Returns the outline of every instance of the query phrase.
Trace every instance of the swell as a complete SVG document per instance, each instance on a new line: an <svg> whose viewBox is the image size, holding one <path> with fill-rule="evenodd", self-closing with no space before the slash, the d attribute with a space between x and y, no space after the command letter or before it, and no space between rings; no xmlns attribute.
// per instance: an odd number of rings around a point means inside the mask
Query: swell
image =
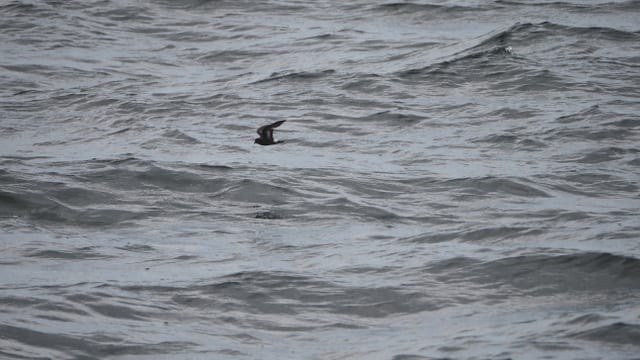
<svg viewBox="0 0 640 360"><path fill-rule="evenodd" d="M607 253L579 253L575 254L551 256L545 255L525 255L472 264L452 273L442 275L441 280L447 281L480 284L487 288L498 289L507 286L501 297L507 297L514 293L529 296L546 296L571 292L595 292L640 289L640 284L635 276L640 270L640 262L637 258Z"/></svg>
<svg viewBox="0 0 640 360"><path fill-rule="evenodd" d="M602 325L594 327L588 330L578 331L573 332L568 336L573 338L604 343L608 343L612 345L625 345L638 347L637 346L640 342L640 325L632 323L618 322L617 322L606 325Z"/></svg>
<svg viewBox="0 0 640 360"><path fill-rule="evenodd" d="M27 218L39 222L48 223L67 224L92 227L109 225L143 218L150 215L150 213L143 214L137 211L125 210L121 210L120 206L110 209L99 209L95 208L79 209L67 206L47 196L41 196L29 194L21 194L17 195L4 192L0 194L0 198L7 203L0 208L0 215L13 218L16 217Z"/></svg>
<svg viewBox="0 0 640 360"><path fill-rule="evenodd" d="M125 337L106 337L99 334L89 335L68 335L55 332L48 332L31 329L26 325L20 326L0 325L0 331L7 342L13 346L3 351L7 355L17 358L27 357L32 352L27 349L21 351L23 346L45 349L56 358L66 358L71 354L74 358L93 359L99 359L112 356L133 355L164 355L168 353L178 353L195 345L189 342L168 341L156 343L142 344Z"/></svg>
<svg viewBox="0 0 640 360"><path fill-rule="evenodd" d="M617 175L595 172L583 172L576 174L572 171L567 174L550 174L540 178L540 182L546 183L546 186L554 190L587 197L603 198L615 196L622 198L631 198L636 195L640 188L635 181ZM600 153L591 153L572 161L587 163L598 163L611 160L609 152L604 154Z"/></svg>
<svg viewBox="0 0 640 360"><path fill-rule="evenodd" d="M290 198L302 198L301 193L291 189L289 182L279 179L250 179L226 166L196 165L161 163L132 158L122 159L40 164L30 172L7 171L0 173L0 184L4 185L0 193L0 216L8 218L19 217L50 224L63 224L81 226L133 225L137 221L152 217L177 216L190 216L196 214L207 214L211 216L225 215L246 217L248 210L260 204L271 206L285 205ZM41 167L58 170L38 174ZM22 164L28 170L30 165Z"/></svg>
<svg viewBox="0 0 640 360"><path fill-rule="evenodd" d="M453 17L457 18L469 13L476 14L480 12L493 10L494 7L489 5L479 6L473 6L453 5L449 4L445 5L429 4L421 4L413 2L395 2L379 5L375 5L372 9L374 12L383 13L387 16L402 15L412 15L412 16L423 20L430 19L440 19L444 17Z"/></svg>
<svg viewBox="0 0 640 360"><path fill-rule="evenodd" d="M150 294L154 296L171 296L171 301L186 307L208 312L216 318L214 322L228 321L229 314L238 313L249 313L254 314L258 321L247 319L234 319L246 326L253 326L275 330L282 326L259 320L261 318L269 319L270 315L291 316L308 313L325 312L330 314L345 315L356 318L378 318L421 311L435 310L444 306L436 300L406 291L399 287L383 287L375 288L352 286L344 286L310 277L281 272L256 271L236 273L222 277L211 283L185 288L166 289L142 286L124 288L138 294ZM321 328L334 324L331 316L329 322L321 321L304 322L304 327L298 330ZM351 321L347 321L347 327L355 326Z"/></svg>
<svg viewBox="0 0 640 360"><path fill-rule="evenodd" d="M310 81L322 79L335 73L335 70L331 69L320 71L313 71L311 72L307 71L284 73L280 73L276 72L271 74L268 78L258 80L250 84L257 84L275 81Z"/></svg>
<svg viewBox="0 0 640 360"><path fill-rule="evenodd" d="M510 29L488 37L477 44L469 46L450 55L445 55L441 61L435 62L423 67L406 69L395 73L396 79L402 82L419 82L430 81L444 87L458 87L470 82L481 82L513 79L523 73L529 66L525 58L514 53L507 40L508 35L519 30L520 25L514 25Z"/></svg>
<svg viewBox="0 0 640 360"><path fill-rule="evenodd" d="M520 44L529 44L534 42L547 41L552 37L563 36L571 38L575 37L587 39L592 38L603 38L607 40L620 41L636 41L640 36L640 32L627 31L606 27L585 27L564 25L546 21L538 23L518 23L512 26L508 29L497 33L479 44L475 48L485 47L491 45L511 43Z"/></svg>
<svg viewBox="0 0 640 360"><path fill-rule="evenodd" d="M0 216L28 218L37 221L84 226L102 226L120 224L132 225L141 220L153 217L196 215L254 217L266 219L285 218L295 216L311 219L333 219L348 218L404 222L432 222L437 209L467 206L472 202L493 201L506 201L512 204L558 196L559 192L592 196L634 195L638 189L637 185L623 177L595 173L540 175L529 177L480 177L445 179L435 177L411 178L376 176L355 173L346 178L341 173L325 169L321 171L293 169L272 177L273 169L264 168L254 177L243 168L149 161L132 158L75 162L39 163L32 168L28 160L13 159L13 168L23 168L25 171L0 171L0 184L4 185L0 193ZM537 230L531 229L522 231L527 236L535 234ZM465 235L461 237L473 240L477 236ZM449 217L435 216L442 221ZM522 236L518 230L513 236ZM595 161L585 159L578 162ZM457 235L453 232L445 237ZM377 121L375 116L368 119Z"/></svg>
<svg viewBox="0 0 640 360"><path fill-rule="evenodd" d="M526 255L486 261L461 257L432 262L420 267L401 270L410 281L401 286L368 286L331 281L313 276L282 271L247 271L201 280L182 286L167 286L140 284L126 285L104 284L97 290L79 292L74 287L57 292L63 296L59 302L48 302L37 298L5 297L0 299L4 306L28 308L63 319L72 316L92 317L97 316L143 322L159 317L169 320L186 316L194 311L207 317L211 324L229 324L230 318L237 326L278 330L287 321L273 321L273 316L295 317L302 327L297 330L310 330L335 325L334 316L326 316L324 321L304 321L305 315L320 313L345 316L343 324L356 327L360 318L380 318L434 311L461 303L480 302L490 299L502 301L517 297L548 296L571 293L577 294L600 293L604 291L633 291L640 288L636 275L640 269L640 259L606 253L577 253L564 255ZM154 299L153 304L138 299ZM237 314L252 314L251 318Z"/></svg>
<svg viewBox="0 0 640 360"><path fill-rule="evenodd" d="M447 179L429 178L420 178L400 180L401 183L408 185L417 190L438 193L449 193L460 199L474 197L483 198L491 196L509 197L515 196L535 198L540 197L552 197L542 187L528 178L486 176L488 177Z"/></svg>
<svg viewBox="0 0 640 360"><path fill-rule="evenodd" d="M551 11L556 10L568 11L580 13L591 13L614 12L638 11L640 6L637 0L633 0L617 2L607 2L597 3L581 4L574 2L557 1L545 2L528 2L513 0L496 0L494 3L509 7L523 7L546 8Z"/></svg>
<svg viewBox="0 0 640 360"><path fill-rule="evenodd" d="M636 128L640 127L640 121L630 118L626 118L624 114L620 114L606 110L602 107L598 105L593 105L568 114L560 116L555 119L556 124L551 128L541 133L543 140L551 142L583 140L594 141L599 145L603 142L611 142L629 140L634 139ZM623 149L617 152L624 153L637 153L637 149L633 148Z"/></svg>
<svg viewBox="0 0 640 360"><path fill-rule="evenodd" d="M593 38L618 42L637 42L640 37L640 33L600 27L574 27L545 22L539 23L518 23L507 29L483 36L480 41L450 55L445 56L443 60L428 65L424 67L412 68L400 71L395 74L400 81L426 81L435 82L442 86L457 87L470 82L499 82L498 89L515 89L520 91L570 88L575 85L572 79L538 64L537 54L530 52L529 47L535 49L534 45L543 43L548 44L562 38L588 41Z"/></svg>

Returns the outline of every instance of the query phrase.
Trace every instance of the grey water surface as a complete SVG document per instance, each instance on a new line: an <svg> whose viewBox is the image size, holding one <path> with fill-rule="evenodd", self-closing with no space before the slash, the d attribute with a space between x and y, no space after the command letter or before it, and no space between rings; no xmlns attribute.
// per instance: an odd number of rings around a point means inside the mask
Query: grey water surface
<svg viewBox="0 0 640 360"><path fill-rule="evenodd" d="M0 3L0 359L640 359L640 1L596 0L577 1L477 0L386 1L25 0ZM253 144L257 127L286 118L275 134L283 143L269 147Z"/></svg>

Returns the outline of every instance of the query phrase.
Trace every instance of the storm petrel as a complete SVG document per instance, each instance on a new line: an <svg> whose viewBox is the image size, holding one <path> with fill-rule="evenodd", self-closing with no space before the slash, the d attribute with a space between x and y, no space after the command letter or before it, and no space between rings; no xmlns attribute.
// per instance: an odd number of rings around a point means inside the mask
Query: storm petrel
<svg viewBox="0 0 640 360"><path fill-rule="evenodd" d="M257 129L257 134L258 133L260 137L255 139L253 143L257 143L261 145L270 145L280 143L283 141L275 141L273 136L274 128L279 126L287 120L281 120L276 122L269 125L262 126Z"/></svg>

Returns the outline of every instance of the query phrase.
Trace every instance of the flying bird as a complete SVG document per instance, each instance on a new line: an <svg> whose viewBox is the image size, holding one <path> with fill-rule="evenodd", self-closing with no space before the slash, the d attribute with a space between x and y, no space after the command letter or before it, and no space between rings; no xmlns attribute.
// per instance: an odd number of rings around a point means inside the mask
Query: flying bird
<svg viewBox="0 0 640 360"><path fill-rule="evenodd" d="M275 141L273 136L274 128L278 127L287 120L281 120L276 122L269 125L262 126L257 129L257 134L258 133L260 137L255 139L253 143L257 143L261 145L271 145L284 142L282 141Z"/></svg>

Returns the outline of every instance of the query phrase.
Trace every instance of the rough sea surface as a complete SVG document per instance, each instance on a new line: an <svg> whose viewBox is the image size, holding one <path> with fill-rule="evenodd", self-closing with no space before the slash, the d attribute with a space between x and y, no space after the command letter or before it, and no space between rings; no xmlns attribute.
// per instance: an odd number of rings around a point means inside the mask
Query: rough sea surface
<svg viewBox="0 0 640 360"><path fill-rule="evenodd" d="M33 359L640 359L640 1L437 0L408 2L363 1L25 0L0 3L0 359ZM269 147L253 144L257 127L286 118L275 134L283 143Z"/></svg>

